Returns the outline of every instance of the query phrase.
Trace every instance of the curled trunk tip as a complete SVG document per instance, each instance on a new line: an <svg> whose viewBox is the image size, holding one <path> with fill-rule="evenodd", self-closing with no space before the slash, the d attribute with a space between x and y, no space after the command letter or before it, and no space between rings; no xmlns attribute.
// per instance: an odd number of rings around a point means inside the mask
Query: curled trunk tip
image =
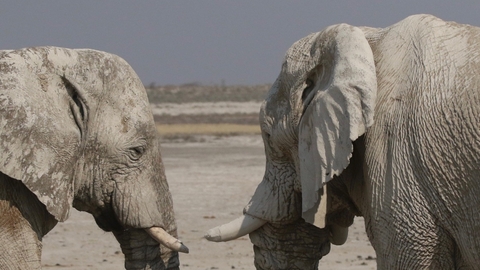
<svg viewBox="0 0 480 270"><path fill-rule="evenodd" d="M331 244L336 245L343 245L346 241L348 237L348 228L342 227L335 225L331 225L330 232L330 240Z"/></svg>
<svg viewBox="0 0 480 270"><path fill-rule="evenodd" d="M163 229L159 227L152 227L144 230L154 239L161 244L174 251L185 253L189 253L189 249L179 240L169 234Z"/></svg>
<svg viewBox="0 0 480 270"><path fill-rule="evenodd" d="M204 236L207 240L214 242L221 242L222 240L221 232L219 227L211 228L213 229L208 230Z"/></svg>
<svg viewBox="0 0 480 270"><path fill-rule="evenodd" d="M208 230L204 236L207 240L215 242L228 241L241 237L254 231L264 225L267 221L245 214L234 220L226 224L221 225L212 229Z"/></svg>

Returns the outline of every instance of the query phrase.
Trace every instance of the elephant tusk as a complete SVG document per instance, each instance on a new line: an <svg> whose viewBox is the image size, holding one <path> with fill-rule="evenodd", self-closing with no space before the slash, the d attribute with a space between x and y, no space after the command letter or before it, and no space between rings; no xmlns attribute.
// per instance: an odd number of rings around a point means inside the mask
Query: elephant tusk
<svg viewBox="0 0 480 270"><path fill-rule="evenodd" d="M152 227L144 230L154 239L161 244L172 250L179 252L185 253L189 253L189 249L179 240L169 234L163 229L159 227Z"/></svg>
<svg viewBox="0 0 480 270"><path fill-rule="evenodd" d="M330 240L331 244L336 245L342 245L346 242L348 235L348 226L347 228L338 226L336 225L331 225L330 228L330 232L331 232L330 236Z"/></svg>
<svg viewBox="0 0 480 270"><path fill-rule="evenodd" d="M254 231L264 225L267 221L248 215L243 215L238 218L226 224L221 225L212 229L208 230L204 237L208 240L213 242L230 241L250 233Z"/></svg>

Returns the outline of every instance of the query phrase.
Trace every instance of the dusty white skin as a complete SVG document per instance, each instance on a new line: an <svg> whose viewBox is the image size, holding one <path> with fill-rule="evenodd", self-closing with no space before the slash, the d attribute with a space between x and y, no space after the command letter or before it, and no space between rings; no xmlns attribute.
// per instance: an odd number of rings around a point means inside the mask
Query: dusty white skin
<svg viewBox="0 0 480 270"><path fill-rule="evenodd" d="M265 225L249 235L255 246L255 266L259 269L315 269L322 254L304 255L306 251L320 248L325 243L343 243L355 215L364 216L368 236L377 253L378 269L433 269L476 268L480 257L477 251L480 246L480 215L477 210L480 191L480 81L480 28L441 20L429 15L415 15L384 29L335 25L297 41L287 52L280 74L262 106L260 116L267 161L265 176L244 211L248 215L268 221ZM312 244L309 232L323 239ZM302 252L286 251L294 245ZM310 224L322 224L317 227L305 225ZM317 208L327 206L323 212Z"/></svg>
<svg viewBox="0 0 480 270"><path fill-rule="evenodd" d="M0 214L4 222L0 224L0 268L40 269L41 239L57 222L67 220L70 207L91 213L100 227L107 231L112 231L120 243L126 259L126 269L179 269L178 252L188 251L176 238L176 229L172 201L164 171L154 122L144 87L132 68L120 57L104 52L86 49L77 50L53 47L38 47L18 50L0 51L0 176ZM156 244L154 238L167 247ZM148 235L146 229L152 234L153 238Z"/></svg>

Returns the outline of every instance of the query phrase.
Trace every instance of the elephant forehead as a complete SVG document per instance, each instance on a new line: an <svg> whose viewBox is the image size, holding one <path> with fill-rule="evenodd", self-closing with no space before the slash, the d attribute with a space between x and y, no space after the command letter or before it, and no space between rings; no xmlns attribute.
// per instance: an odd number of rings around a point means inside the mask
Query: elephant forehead
<svg viewBox="0 0 480 270"><path fill-rule="evenodd" d="M117 56L102 52L91 50L80 50L77 58L78 64L74 66L73 72L83 77L83 81L91 83L95 81L99 89L102 93L104 90L111 91L119 89L121 91L128 88L126 87L130 84L126 81L135 75L130 66Z"/></svg>
<svg viewBox="0 0 480 270"><path fill-rule="evenodd" d="M303 63L311 61L313 51L312 50L314 44L321 32L316 32L318 33L313 33L297 41L287 50L285 58L285 62L298 62Z"/></svg>
<svg viewBox="0 0 480 270"><path fill-rule="evenodd" d="M139 108L130 110L126 109L120 110L116 110L110 107L102 107L89 125L93 127L92 134L98 135L102 134L109 138L120 138L117 136L123 134L130 138L150 138L156 131L152 113L149 114L147 110ZM110 136L115 133L115 136Z"/></svg>
<svg viewBox="0 0 480 270"><path fill-rule="evenodd" d="M74 59L78 56L74 50L55 47L33 47L23 49L6 51L2 51L1 58L2 62L6 62L15 63L16 67L24 72L30 71L34 73L55 73L56 70L64 71L67 66L71 65L72 59ZM5 74L4 69L1 73Z"/></svg>
<svg viewBox="0 0 480 270"><path fill-rule="evenodd" d="M116 94L112 92L109 98L105 99L97 108L98 112L97 115L99 121L103 121L107 119L114 122L121 123L124 125L134 126L150 124L153 125L153 114L146 95L144 96L139 93L135 95L128 91ZM141 89L136 89L138 93Z"/></svg>
<svg viewBox="0 0 480 270"><path fill-rule="evenodd" d="M320 59L318 56L317 47L315 44L320 33L314 33L294 43L287 52L278 78L272 87L266 99L267 103L265 107L268 112L284 113L282 109L294 106L299 99L300 92L305 87L305 83L310 72L320 63Z"/></svg>
<svg viewBox="0 0 480 270"><path fill-rule="evenodd" d="M285 59L282 66L282 74L284 81L294 81L305 76L306 73L312 69L317 65L319 61L319 57L317 57L317 46L315 46L316 42L320 33L315 33L307 36L294 43L289 49L285 55Z"/></svg>
<svg viewBox="0 0 480 270"><path fill-rule="evenodd" d="M275 125L279 125L284 128L288 126L291 120L298 118L300 116L301 112L299 104L301 95L301 91L304 87L304 82L302 81L289 83L285 83L280 76L270 90L260 110L260 119L262 124L271 127Z"/></svg>
<svg viewBox="0 0 480 270"><path fill-rule="evenodd" d="M285 90L286 89L280 89L279 87L275 87L275 85L274 85L267 95L267 97L261 107L261 113L262 113L266 116L272 117L273 116L280 111L284 110L285 108L286 103L288 100L288 95L286 95Z"/></svg>

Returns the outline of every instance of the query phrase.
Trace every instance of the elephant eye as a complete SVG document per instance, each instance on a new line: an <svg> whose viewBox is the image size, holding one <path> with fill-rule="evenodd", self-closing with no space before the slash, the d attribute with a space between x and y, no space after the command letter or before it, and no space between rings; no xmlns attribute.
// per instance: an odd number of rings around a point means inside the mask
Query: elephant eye
<svg viewBox="0 0 480 270"><path fill-rule="evenodd" d="M138 147L133 147L129 149L129 155L132 160L139 160L142 155L143 155L145 151L145 147L143 146L136 146Z"/></svg>

